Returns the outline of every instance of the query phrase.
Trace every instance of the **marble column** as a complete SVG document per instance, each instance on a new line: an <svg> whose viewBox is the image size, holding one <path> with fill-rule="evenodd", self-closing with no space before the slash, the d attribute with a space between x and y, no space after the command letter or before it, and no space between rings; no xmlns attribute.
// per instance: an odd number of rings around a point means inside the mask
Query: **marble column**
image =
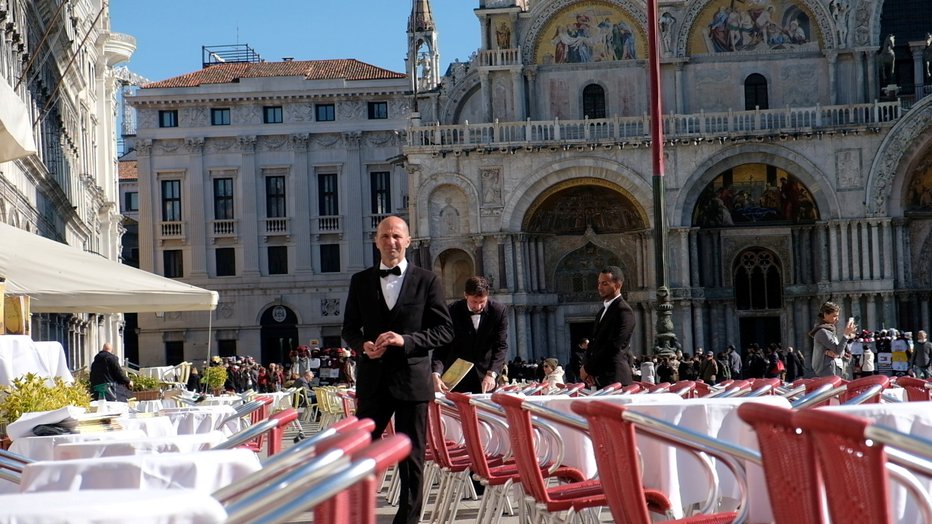
<svg viewBox="0 0 932 524"><path fill-rule="evenodd" d="M537 289L541 292L546 292L548 288L547 283L546 258L544 239L538 236L536 243L537 252L536 254L538 261L538 278Z"/></svg>
<svg viewBox="0 0 932 524"><path fill-rule="evenodd" d="M829 249L826 244L826 235L831 242L832 236L829 232L828 225L823 224L819 226L816 232L816 237L818 249L820 256L818 262L818 271L816 274L819 282L823 282L828 281L831 277L830 269L831 263L829 253Z"/></svg>
<svg viewBox="0 0 932 524"><path fill-rule="evenodd" d="M872 270L871 275L872 278L879 279L888 278L881 265L881 257L880 253L881 245L879 231L879 223L875 220L869 222L870 245L872 246L871 261Z"/></svg>
<svg viewBox="0 0 932 524"><path fill-rule="evenodd" d="M526 236L523 245L522 252L525 258L528 268L526 275L527 285L527 290L530 292L537 292L537 283L538 261L536 255L536 250L535 245L536 241L535 237Z"/></svg>
<svg viewBox="0 0 932 524"><path fill-rule="evenodd" d="M693 287L697 287L701 285L699 257L698 232L698 228L692 228L689 232L689 245L688 249L689 253L689 286Z"/></svg>
<svg viewBox="0 0 932 524"><path fill-rule="evenodd" d="M861 260L861 279L866 280L870 280L878 277L879 273L876 268L872 267L872 258L871 253L876 253L877 249L877 245L872 245L870 236L871 224L867 221L859 221L860 237L860 249L859 256Z"/></svg>
<svg viewBox="0 0 932 524"><path fill-rule="evenodd" d="M480 91L482 114L482 122L492 122L492 116L493 112L492 105L492 87L490 83L490 74L488 70L480 70L479 74L481 85Z"/></svg>
<svg viewBox="0 0 932 524"><path fill-rule="evenodd" d="M842 279L840 267L841 249L839 249L840 242L838 238L838 224L835 222L831 222L827 225L829 240L829 246L827 256L829 262L830 268L828 279L834 281Z"/></svg>
<svg viewBox="0 0 932 524"><path fill-rule="evenodd" d="M516 355L526 360L530 357L528 340L529 336L527 305L517 305L513 307L515 318L515 327Z"/></svg>
<svg viewBox="0 0 932 524"><path fill-rule="evenodd" d="M870 293L866 295L867 315L866 320L862 315L861 328L873 330L879 329L880 323L880 319L877 307L876 297L876 293Z"/></svg>
<svg viewBox="0 0 932 524"><path fill-rule="evenodd" d="M840 247L838 255L838 262L840 269L840 279L844 281L852 280L849 254L851 250L849 241L850 225L850 221L839 221L835 226L838 230L838 234L840 241Z"/></svg>
<svg viewBox="0 0 932 524"><path fill-rule="evenodd" d="M208 234L207 230L212 224L212 217L207 211L212 209L212 184L209 172L205 178L203 154L204 138L198 137L185 139L184 148L188 157L188 171L183 183L189 195L200 195L201 199L199 202L192 199L183 199L186 203L185 207L186 235L188 239L191 259L188 263L190 270L189 275L193 278L208 278L208 258L207 254L208 238L212 233Z"/></svg>
<svg viewBox="0 0 932 524"><path fill-rule="evenodd" d="M525 256L526 246L526 238L522 235L515 235L512 237L514 249L515 266L515 287L517 292L522 293L526 291L526 260Z"/></svg>
<svg viewBox="0 0 932 524"><path fill-rule="evenodd" d="M914 74L913 83L915 87L915 96L917 102L925 96L924 86L925 74L925 66L924 55L930 43L922 39L917 41L909 41L909 46L913 60Z"/></svg>
<svg viewBox="0 0 932 524"><path fill-rule="evenodd" d="M855 100L852 100L853 103L867 103L870 99L865 77L865 55L864 51L858 51L851 54L855 60L855 85L858 87Z"/></svg>
<svg viewBox="0 0 932 524"><path fill-rule="evenodd" d="M482 235L477 235L471 237L475 262L475 274L480 275L487 276L485 270L483 246L484 238Z"/></svg>
<svg viewBox="0 0 932 524"><path fill-rule="evenodd" d="M525 118L530 118L531 120L540 119L540 109L537 104L538 96L534 96L534 94L538 93L537 86L537 71L536 66L526 66L524 69L524 73L526 80L527 95L525 98L527 102L527 110ZM530 139L530 137L526 137L526 139Z"/></svg>
<svg viewBox="0 0 932 524"><path fill-rule="evenodd" d="M513 88L514 118L517 121L523 121L527 118L526 107L526 94L524 82L524 77L520 68L520 67L511 70Z"/></svg>
<svg viewBox="0 0 932 524"><path fill-rule="evenodd" d="M683 77L684 64L681 60L674 64L675 69L674 73L675 107L676 114L685 114L685 83Z"/></svg>
<svg viewBox="0 0 932 524"><path fill-rule="evenodd" d="M506 256L505 245L506 237L503 235L496 235L495 238L497 247L498 267L498 278L496 287L499 289L499 292L506 292L508 285L506 267Z"/></svg>
<svg viewBox="0 0 932 524"><path fill-rule="evenodd" d="M692 354L697 347L703 346L706 342L705 317L706 304L704 300L694 300L691 308L692 318L692 347L688 347L684 345L684 351L687 350Z"/></svg>
<svg viewBox="0 0 932 524"><path fill-rule="evenodd" d="M557 306L543 306L547 336L547 340L549 347L549 355L553 355L557 356L561 363L565 366L568 362L568 352L565 345L557 336Z"/></svg>
<svg viewBox="0 0 932 524"><path fill-rule="evenodd" d="M826 53L826 57L828 61L828 74L829 78L828 85L829 85L828 89L830 96L830 105L837 105L837 64L838 52L831 51Z"/></svg>
<svg viewBox="0 0 932 524"><path fill-rule="evenodd" d="M241 136L238 141L239 149L242 155L241 168L243 189L246 193L241 201L245 205L240 208L253 210L250 214L244 215L240 223L242 230L241 238L253 240L243 242L243 267L242 276L247 277L261 276L260 265L259 236L259 217L256 210L260 208L259 201L265 193L263 177L258 176L258 169L255 156L256 136Z"/></svg>
<svg viewBox="0 0 932 524"><path fill-rule="evenodd" d="M879 90L878 81L879 83L876 58L876 49L866 52L867 64L867 90L868 100L865 102L869 102L878 98Z"/></svg>
<svg viewBox="0 0 932 524"><path fill-rule="evenodd" d="M290 135L293 152L293 163L294 195L292 208L296 210L292 214L292 237L296 239L311 239L311 217L313 213L314 206L308 205L303 199L310 198L313 177L308 164L308 150L309 134L304 133ZM313 274L313 263L312 250L318 247L316 240L309 245L303 242L296 242L295 267L295 274L301 274L306 275Z"/></svg>

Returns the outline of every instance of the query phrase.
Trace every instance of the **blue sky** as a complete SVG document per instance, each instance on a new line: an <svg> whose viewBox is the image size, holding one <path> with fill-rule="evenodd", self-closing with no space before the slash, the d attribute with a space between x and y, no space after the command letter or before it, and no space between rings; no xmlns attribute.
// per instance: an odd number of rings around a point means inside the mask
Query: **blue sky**
<svg viewBox="0 0 932 524"><path fill-rule="evenodd" d="M411 7L409 0L110 0L111 27L113 31L133 35L137 40L137 49L129 64L133 71L154 81L201 69L201 46L247 43L267 61L277 61L287 56L298 60L352 58L403 73L406 50L406 26ZM480 43L479 23L473 12L479 0L432 0L431 4L438 29L442 68L457 58L464 62Z"/></svg>

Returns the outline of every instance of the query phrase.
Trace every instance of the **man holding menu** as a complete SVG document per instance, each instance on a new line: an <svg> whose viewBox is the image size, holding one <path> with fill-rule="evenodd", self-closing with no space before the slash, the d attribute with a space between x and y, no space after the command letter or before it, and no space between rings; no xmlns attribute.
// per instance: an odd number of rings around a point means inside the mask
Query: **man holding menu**
<svg viewBox="0 0 932 524"><path fill-rule="evenodd" d="M443 372L451 367L458 358L473 364L473 367L453 389L458 392L485 393L494 389L496 380L504 365L508 349L507 340L508 320L506 306L489 298L491 286L487 279L481 276L473 276L466 280L464 298L454 303L450 308L454 332L454 339L450 344L434 351L433 364L435 391L444 392L449 389L441 379Z"/></svg>

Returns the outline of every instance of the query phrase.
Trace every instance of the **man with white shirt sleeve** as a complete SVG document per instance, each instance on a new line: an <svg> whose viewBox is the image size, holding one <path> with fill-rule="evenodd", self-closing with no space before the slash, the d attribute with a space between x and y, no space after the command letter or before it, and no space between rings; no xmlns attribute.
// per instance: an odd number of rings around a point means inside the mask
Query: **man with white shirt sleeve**
<svg viewBox="0 0 932 524"><path fill-rule="evenodd" d="M602 306L595 320L592 336L590 338L583 365L580 371L580 378L590 386L602 387L617 382L627 386L633 382L630 342L636 321L633 310L621 296L621 291L624 281L622 270L616 266L607 266L600 271L597 284L599 294L603 301Z"/></svg>

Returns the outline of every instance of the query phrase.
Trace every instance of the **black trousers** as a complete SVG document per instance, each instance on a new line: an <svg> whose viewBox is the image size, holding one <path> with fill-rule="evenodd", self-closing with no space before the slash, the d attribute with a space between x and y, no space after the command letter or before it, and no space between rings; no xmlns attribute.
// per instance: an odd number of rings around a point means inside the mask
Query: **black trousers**
<svg viewBox="0 0 932 524"><path fill-rule="evenodd" d="M399 508L392 524L418 524L424 501L423 492L424 468L427 424L427 401L411 401L394 399L386 390L375 398L357 398L357 409L356 416L361 419L370 418L376 423L372 436L373 440L381 437L390 420L394 416L396 433L407 435L411 439L412 448L410 456L397 466L400 480L400 495Z"/></svg>

